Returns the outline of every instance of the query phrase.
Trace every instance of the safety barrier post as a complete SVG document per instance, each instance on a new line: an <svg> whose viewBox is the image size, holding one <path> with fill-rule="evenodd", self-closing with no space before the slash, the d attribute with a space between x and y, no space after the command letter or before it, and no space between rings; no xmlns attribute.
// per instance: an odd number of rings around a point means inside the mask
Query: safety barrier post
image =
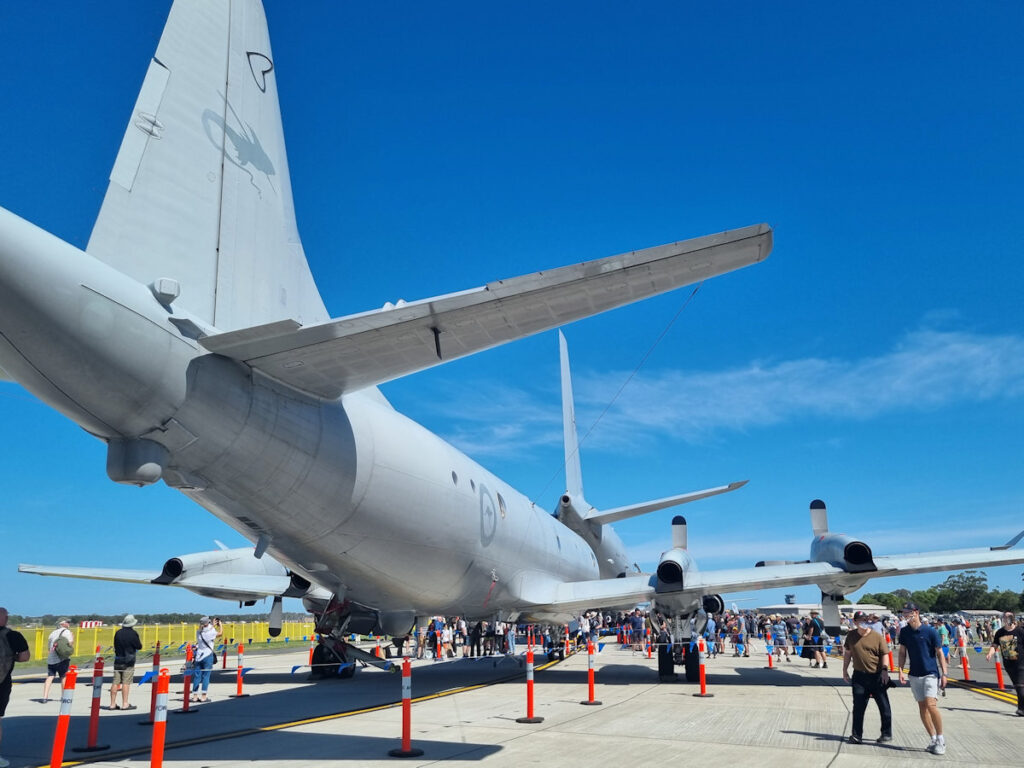
<svg viewBox="0 0 1024 768"><path fill-rule="evenodd" d="M403 661L402 672L402 741L401 748L389 750L388 755L395 757L414 757L423 755L423 750L411 748L411 660L406 656Z"/></svg>
<svg viewBox="0 0 1024 768"><path fill-rule="evenodd" d="M517 718L515 722L520 723L533 724L543 722L544 718L534 716L534 655L532 650L528 650L526 657L527 704L527 713L525 717Z"/></svg>
<svg viewBox="0 0 1024 768"><path fill-rule="evenodd" d="M442 635L441 631L435 631L435 651L434 660L435 662L442 658L443 654L442 639Z"/></svg>
<svg viewBox="0 0 1024 768"><path fill-rule="evenodd" d="M891 638L889 633L887 632L885 636L886 643L889 649L888 652L888 667L891 672L895 669L892 652L891 643Z"/></svg>
<svg viewBox="0 0 1024 768"><path fill-rule="evenodd" d="M162 768L165 739L167 707L169 688L169 672L166 668L159 671L155 687L157 691L156 702L156 712L151 747L151 768Z"/></svg>
<svg viewBox="0 0 1024 768"><path fill-rule="evenodd" d="M222 669L226 669L227 656L228 652L227 649L227 645L225 644L222 650Z"/></svg>
<svg viewBox="0 0 1024 768"><path fill-rule="evenodd" d="M59 768L63 761L75 685L77 678L77 667L72 665L65 676L63 685L60 710L51 754L51 768Z"/></svg>
<svg viewBox="0 0 1024 768"><path fill-rule="evenodd" d="M645 628L647 657L648 659L652 659L651 636L651 631L650 627Z"/></svg>
<svg viewBox="0 0 1024 768"><path fill-rule="evenodd" d="M193 671L193 653L192 644L186 645L186 656L183 677L183 706L180 710L175 710L175 714L191 714L199 711L199 709L190 709L191 687Z"/></svg>
<svg viewBox="0 0 1024 768"><path fill-rule="evenodd" d="M1005 690L1002 665L1001 661L1001 652L997 650L995 654L995 666L999 691L1000 690Z"/></svg>
<svg viewBox="0 0 1024 768"><path fill-rule="evenodd" d="M713 697L714 694L707 693L706 686L706 677L705 664L706 648L704 638L700 637L698 641L700 680L700 693L693 694L694 697Z"/></svg>
<svg viewBox="0 0 1024 768"><path fill-rule="evenodd" d="M71 751L80 752L89 752L109 749L109 745L97 745L99 716L104 670L104 661L99 652L101 647L97 646L97 655L93 669L93 691L87 742L86 747L75 747Z"/></svg>
<svg viewBox="0 0 1024 768"><path fill-rule="evenodd" d="M601 705L603 702L595 700L595 671L594 667L595 649L592 641L588 641L587 647L588 655L588 700L579 702L583 705Z"/></svg>
<svg viewBox="0 0 1024 768"><path fill-rule="evenodd" d="M970 682L970 675L964 637L961 633L959 640L959 646L964 678L964 681Z"/></svg>
<svg viewBox="0 0 1024 768"><path fill-rule="evenodd" d="M565 656L570 655L570 651L569 628L566 624L564 628L565 633L564 635L565 639L564 644L564 652Z"/></svg>
<svg viewBox="0 0 1024 768"><path fill-rule="evenodd" d="M316 644L315 635L310 637L310 644L308 660L308 665L312 668L314 652Z"/></svg>
<svg viewBox="0 0 1024 768"><path fill-rule="evenodd" d="M138 721L140 725L152 725L154 722L157 693L157 685L159 676L160 650L160 641L156 640L153 661L153 667L150 680L151 688L151 703L149 715L146 720Z"/></svg>
<svg viewBox="0 0 1024 768"><path fill-rule="evenodd" d="M244 649L244 645L239 643L237 647L237 657L238 663L236 675L236 694L230 696L230 698L240 698L247 697L248 694L243 693L243 678L245 670L243 669Z"/></svg>
<svg viewBox="0 0 1024 768"><path fill-rule="evenodd" d="M768 659L768 664L767 669L773 669L773 649L770 645L766 647Z"/></svg>

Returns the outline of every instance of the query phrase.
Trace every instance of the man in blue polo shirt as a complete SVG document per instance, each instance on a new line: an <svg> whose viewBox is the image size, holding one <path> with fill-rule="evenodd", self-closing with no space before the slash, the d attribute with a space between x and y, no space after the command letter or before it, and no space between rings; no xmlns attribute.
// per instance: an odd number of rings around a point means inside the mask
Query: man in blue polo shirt
<svg viewBox="0 0 1024 768"><path fill-rule="evenodd" d="M898 662L900 684L908 682L903 669L908 654L910 658L910 686L915 699L918 703L921 719L932 741L927 748L929 752L940 755L945 753L945 743L942 731L942 721L937 705L938 691L946 686L946 662L938 632L932 627L921 622L918 606L914 603L906 603L901 614L907 623L898 636L899 647Z"/></svg>

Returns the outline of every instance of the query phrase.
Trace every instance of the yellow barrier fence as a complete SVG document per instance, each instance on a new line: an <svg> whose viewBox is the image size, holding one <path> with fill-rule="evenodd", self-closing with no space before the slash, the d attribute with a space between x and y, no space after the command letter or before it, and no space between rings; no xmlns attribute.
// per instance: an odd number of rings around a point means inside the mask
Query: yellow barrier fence
<svg viewBox="0 0 1024 768"><path fill-rule="evenodd" d="M243 643L256 649L266 646L278 647L286 643L308 642L314 633L314 623L310 622L283 622L281 633L274 639L269 634L268 622L223 622L223 636L218 642L232 644ZM134 628L142 640L143 652L152 651L158 640L162 648L173 654L180 647L187 643L194 642L199 625L194 623L138 625ZM112 653L113 635L120 627L116 625L98 627L70 628L75 640L75 655L91 655L99 645L104 655ZM33 650L33 660L43 661L48 653L47 640L54 627L42 628L19 628Z"/></svg>

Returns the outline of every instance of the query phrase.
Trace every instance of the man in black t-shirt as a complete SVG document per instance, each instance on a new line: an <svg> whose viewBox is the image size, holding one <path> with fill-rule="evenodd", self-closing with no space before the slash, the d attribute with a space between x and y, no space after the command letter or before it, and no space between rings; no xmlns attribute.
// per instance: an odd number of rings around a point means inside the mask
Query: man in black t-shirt
<svg viewBox="0 0 1024 768"><path fill-rule="evenodd" d="M992 644L986 657L989 661L997 650L1001 655L1003 667L1009 677L1017 695L1017 715L1024 718L1024 659L1020 659L1024 652L1024 625L1017 621L1015 615L1011 612L1004 612L1002 619L1002 627L994 633Z"/></svg>
<svg viewBox="0 0 1024 768"><path fill-rule="evenodd" d="M2 719L5 713L12 689L12 671L15 663L28 661L30 655L27 643L23 635L7 627L8 613L6 608L0 606L0 740L2 740ZM0 755L0 768L6 768L11 764Z"/></svg>
<svg viewBox="0 0 1024 768"><path fill-rule="evenodd" d="M129 613L123 620L120 628L114 635L113 642L115 655L113 676L110 691L110 709L134 709L134 706L129 704L129 694L134 676L134 669L136 661L136 652L141 649L142 645L138 634L133 627L138 623L135 617ZM116 702L118 690L121 694L121 703L120 708Z"/></svg>

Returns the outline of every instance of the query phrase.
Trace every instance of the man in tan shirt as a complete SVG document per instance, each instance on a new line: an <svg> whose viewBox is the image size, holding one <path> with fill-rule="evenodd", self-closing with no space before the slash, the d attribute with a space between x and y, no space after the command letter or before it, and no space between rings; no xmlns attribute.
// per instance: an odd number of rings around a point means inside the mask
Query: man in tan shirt
<svg viewBox="0 0 1024 768"><path fill-rule="evenodd" d="M848 634L844 645L843 668L843 680L852 684L853 694L853 726L849 742L856 744L863 743L863 721L869 698L873 696L879 709L881 721L881 734L876 742L883 743L892 741L892 715L887 693L888 680L884 660L889 650L884 638L876 632L872 632L867 615L859 610L854 616L855 629ZM852 680L849 672L851 660L853 665Z"/></svg>

